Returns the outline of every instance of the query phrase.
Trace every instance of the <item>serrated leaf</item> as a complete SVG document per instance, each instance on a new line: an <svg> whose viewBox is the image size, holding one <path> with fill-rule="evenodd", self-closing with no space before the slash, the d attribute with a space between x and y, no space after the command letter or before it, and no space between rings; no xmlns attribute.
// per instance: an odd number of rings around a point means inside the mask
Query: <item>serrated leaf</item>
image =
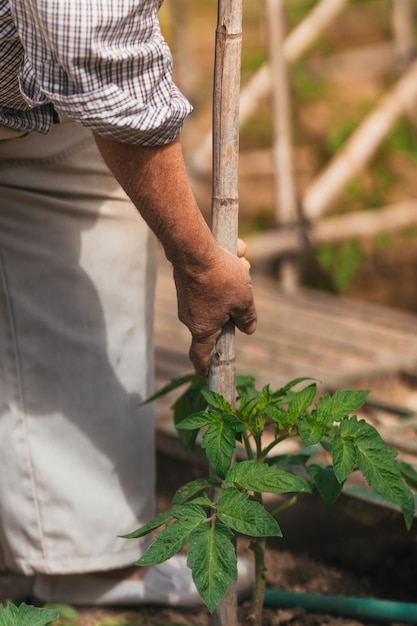
<svg viewBox="0 0 417 626"><path fill-rule="evenodd" d="M219 477L224 478L226 472L231 464L236 444L235 435L238 430L236 428L245 429L245 425L230 416L224 415L223 418L209 424L207 429L202 438L202 448L205 449L207 457L213 469Z"/></svg>
<svg viewBox="0 0 417 626"><path fill-rule="evenodd" d="M5 607L0 605L0 626L46 626L58 620L60 615L59 610L53 609L45 609L36 607L22 603L17 608L14 604L10 603Z"/></svg>
<svg viewBox="0 0 417 626"><path fill-rule="evenodd" d="M271 418L275 425L275 432L277 433L281 430L285 428L291 428L292 424L288 418L288 414L286 410L281 407L273 405L275 406L267 406L264 411L265 415Z"/></svg>
<svg viewBox="0 0 417 626"><path fill-rule="evenodd" d="M242 493L232 487L221 490L217 503L217 514L219 519L227 526L240 533L254 537L273 536L282 536L281 530L276 521L264 508L261 504L249 499L248 493Z"/></svg>
<svg viewBox="0 0 417 626"><path fill-rule="evenodd" d="M232 413L233 411L231 404L220 394L214 391L210 390L203 390L201 392L207 403L209 405L215 409L227 413Z"/></svg>
<svg viewBox="0 0 417 626"><path fill-rule="evenodd" d="M216 524L210 527L206 525L197 527L190 535L189 540L187 564L191 568L194 583L202 600L206 605L210 612L213 612L229 590L231 582L237 578L237 556L232 542L233 534L230 530L221 524Z"/></svg>
<svg viewBox="0 0 417 626"><path fill-rule="evenodd" d="M347 428L344 422L348 423L349 431L355 431L354 441L357 464L368 483L373 489L389 502L400 507L403 513L407 528L410 528L414 517L414 499L404 479L401 474L400 467L395 460L397 453L384 442L376 429L363 420L358 421L354 417L341 423L341 427Z"/></svg>
<svg viewBox="0 0 417 626"><path fill-rule="evenodd" d="M363 405L370 392L367 390L338 390L332 396L328 393L323 397L318 400L315 411L316 417L319 421L324 422L329 425L336 421L338 421L354 412Z"/></svg>
<svg viewBox="0 0 417 626"><path fill-rule="evenodd" d="M344 482L354 469L356 464L356 449L354 444L352 438L343 436L343 428L338 430L333 439L331 449L334 472L336 477L339 482Z"/></svg>
<svg viewBox="0 0 417 626"><path fill-rule="evenodd" d="M304 446L310 446L320 442L325 433L326 433L327 427L323 424L317 421L314 415L309 415L299 420L296 426L299 435Z"/></svg>
<svg viewBox="0 0 417 626"><path fill-rule="evenodd" d="M198 430L203 427L210 423L210 421L214 419L214 415L218 415L216 412L213 416L213 412L207 411L200 411L185 418L175 425L178 430Z"/></svg>
<svg viewBox="0 0 417 626"><path fill-rule="evenodd" d="M317 388L315 384L313 384L306 387L300 391L293 394L288 405L288 425L290 426L294 425L299 418L305 415L307 410L311 405L317 393Z"/></svg>
<svg viewBox="0 0 417 626"><path fill-rule="evenodd" d="M213 507L213 503L211 499L209 498L207 494L204 494L200 496L191 500L190 503L191 504L197 505L201 507Z"/></svg>
<svg viewBox="0 0 417 626"><path fill-rule="evenodd" d="M176 519L174 523L167 525L165 529L158 533L156 539L149 547L141 558L137 561L136 565L155 565L164 562L179 552L183 547L187 541L190 534L196 527L205 522L207 518L205 512L200 506L190 503L178 507L174 507L172 511L173 515Z"/></svg>
<svg viewBox="0 0 417 626"><path fill-rule="evenodd" d="M291 472L251 460L238 462L230 468L226 474L225 479L228 485L235 486L249 491L271 493L296 493L300 492L311 493L311 487L304 478Z"/></svg>
<svg viewBox="0 0 417 626"><path fill-rule="evenodd" d="M181 487L177 490L173 497L172 502L173 505L181 504L188 500L196 494L206 488L215 486L219 487L222 483L218 480L213 478L203 478L192 481Z"/></svg>
<svg viewBox="0 0 417 626"><path fill-rule="evenodd" d="M130 539L134 539L145 536L154 530L171 520L174 516L172 511L161 512L156 518L154 518L143 526L136 530L128 534L119 536L122 538Z"/></svg>
<svg viewBox="0 0 417 626"><path fill-rule="evenodd" d="M326 506L331 507L337 500L341 494L344 482L340 483L336 477L332 467L328 466L326 467L316 464L307 466L307 471L316 487Z"/></svg>

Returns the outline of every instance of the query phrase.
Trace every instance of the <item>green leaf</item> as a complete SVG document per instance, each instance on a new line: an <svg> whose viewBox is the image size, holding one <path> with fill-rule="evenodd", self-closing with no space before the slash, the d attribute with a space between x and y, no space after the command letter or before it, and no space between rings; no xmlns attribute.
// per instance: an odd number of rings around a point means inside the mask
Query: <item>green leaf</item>
<svg viewBox="0 0 417 626"><path fill-rule="evenodd" d="M222 412L228 413L232 413L233 411L231 404L220 394L216 392L209 390L202 390L202 394L206 401L208 405Z"/></svg>
<svg viewBox="0 0 417 626"><path fill-rule="evenodd" d="M378 493L388 501L399 506L403 513L407 528L410 528L414 517L414 499L401 473L400 468L395 459L397 453L384 442L376 429L362 419L357 424L357 430L354 442L357 458L357 464L368 483Z"/></svg>
<svg viewBox="0 0 417 626"><path fill-rule="evenodd" d="M141 405L151 402L167 394L181 386L187 383L191 383L191 386L196 386L198 387L207 386L207 378L201 376L196 374L189 374L174 379L160 390L150 397L144 401Z"/></svg>
<svg viewBox="0 0 417 626"><path fill-rule="evenodd" d="M362 406L370 392L369 390L337 390L332 396L328 393L317 402L315 413L316 417L320 422L324 422L329 425L336 421L340 421L344 417L348 416Z"/></svg>
<svg viewBox="0 0 417 626"><path fill-rule="evenodd" d="M236 463L230 468L226 474L225 479L228 484L234 486L250 491L258 492L277 493L301 492L310 493L311 489L310 486L304 478L291 472L251 460Z"/></svg>
<svg viewBox="0 0 417 626"><path fill-rule="evenodd" d="M221 524L209 526L205 525L199 526L190 534L187 563L192 571L193 580L201 598L212 613L229 590L231 582L237 578L237 556L232 542L233 534L230 530Z"/></svg>
<svg viewBox="0 0 417 626"><path fill-rule="evenodd" d="M287 391L291 389L295 386L303 382L315 380L317 380L317 379L310 377L299 377L295 379L293 379L286 384L282 389L285 391Z"/></svg>
<svg viewBox="0 0 417 626"><path fill-rule="evenodd" d="M208 386L207 380L202 377L198 377L173 404L173 411L174 425L176 426L187 417L197 412L204 411L207 407L206 401L202 395L201 391ZM178 430L179 437L185 448L191 451L194 450L195 442L200 428L193 430Z"/></svg>
<svg viewBox="0 0 417 626"><path fill-rule="evenodd" d="M162 525L173 519L174 516L172 511L169 511L161 513L156 517L151 520L143 526L136 530L130 533L125 535L121 535L120 537L130 539L134 539L145 536Z"/></svg>
<svg viewBox="0 0 417 626"><path fill-rule="evenodd" d="M348 476L352 473L355 468L356 462L356 449L352 438L348 436L343 436L344 430L343 428L339 428L333 439L331 448L334 471L335 475L340 483L344 482Z"/></svg>
<svg viewBox="0 0 417 626"><path fill-rule="evenodd" d="M13 603L8 603L5 607L0 605L0 626L46 626L59 619L60 615L59 610L53 609L45 609L36 607L23 603L16 607Z"/></svg>
<svg viewBox="0 0 417 626"><path fill-rule="evenodd" d="M281 407L277 406L269 406L265 408L265 414L272 419L275 425L275 432L277 433L286 428L291 428L292 424L288 418L288 414L286 410Z"/></svg>
<svg viewBox="0 0 417 626"><path fill-rule="evenodd" d="M394 460L398 453L385 443L375 428L363 420L357 420L356 416L345 418L340 422L339 433L341 438L353 442L356 454L356 463L370 486L386 500L391 503L400 507L403 513L407 528L411 526L414 516L414 499L401 473L401 466Z"/></svg>
<svg viewBox="0 0 417 626"><path fill-rule="evenodd" d="M191 503L173 508L172 512L177 521L171 524L167 525L165 529L158 533L156 539L149 547L141 558L137 561L136 565L155 565L164 562L179 552L187 541L190 534L196 527L205 522L207 518L205 512L200 506Z"/></svg>
<svg viewBox="0 0 417 626"><path fill-rule="evenodd" d="M217 514L219 519L227 526L240 533L254 537L273 536L283 536L277 522L264 508L261 504L249 499L248 493L242 493L233 487L229 487L221 490L217 503Z"/></svg>
<svg viewBox="0 0 417 626"><path fill-rule="evenodd" d="M320 442L320 441L325 434L327 430L327 426L321 423L316 419L314 415L308 415L300 420L297 424L297 430L302 442L304 446L310 446Z"/></svg>
<svg viewBox="0 0 417 626"><path fill-rule="evenodd" d="M181 487L177 490L173 497L172 502L173 505L181 504L188 500L192 497L197 493L204 489L215 486L219 487L222 483L218 480L213 478L203 478L192 481Z"/></svg>
<svg viewBox="0 0 417 626"><path fill-rule="evenodd" d="M203 410L193 414L185 418L176 425L177 430L197 430L209 424L213 417L219 415L215 412Z"/></svg>
<svg viewBox="0 0 417 626"><path fill-rule="evenodd" d="M236 375L236 388L239 396L243 394L247 395L248 393L252 393L256 391L254 383L255 383L255 379L253 376L243 375Z"/></svg>
<svg viewBox="0 0 417 626"><path fill-rule="evenodd" d="M326 506L330 507L338 500L343 488L343 483L340 483L336 477L334 472L331 466L324 467L324 466L314 464L307 466L307 470Z"/></svg>
<svg viewBox="0 0 417 626"><path fill-rule="evenodd" d="M288 405L288 426L294 425L298 419L306 414L307 410L311 405L317 393L317 388L315 384L311 384L300 391L293 394Z"/></svg>
<svg viewBox="0 0 417 626"><path fill-rule="evenodd" d="M214 506L212 500L208 497L207 493L193 499L188 503L192 504L197 505L201 507L212 507Z"/></svg>
<svg viewBox="0 0 417 626"><path fill-rule="evenodd" d="M226 472L231 464L236 444L235 435L238 432L246 428L244 424L232 416L226 415L220 416L218 413L218 419L210 423L202 439L202 448L205 449L207 457L212 467L219 477L224 478Z"/></svg>

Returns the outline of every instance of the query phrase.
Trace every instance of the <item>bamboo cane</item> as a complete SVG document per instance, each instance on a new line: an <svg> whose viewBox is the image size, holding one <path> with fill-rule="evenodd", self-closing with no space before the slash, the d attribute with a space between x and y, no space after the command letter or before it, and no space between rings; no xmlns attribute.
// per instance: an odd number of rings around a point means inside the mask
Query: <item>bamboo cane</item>
<svg viewBox="0 0 417 626"><path fill-rule="evenodd" d="M238 206L239 114L240 73L242 38L242 0L219 0L216 33L214 81L213 100L213 169L212 192L212 232L221 246L233 253L237 253ZM235 401L235 360L234 325L229 321L217 342L209 373L209 388L221 394L233 405ZM233 583L226 596L212 615L211 626L237 626L237 601L236 584Z"/></svg>
<svg viewBox="0 0 417 626"><path fill-rule="evenodd" d="M241 0L219 0L218 23L216 34L216 45L213 108L213 171L212 194L212 230L216 239L222 247L234 253L237 251L238 205L238 178L239 132L238 122L241 50ZM233 326L225 329L216 347L210 370L210 383L230 401L234 400L235 387L234 336Z"/></svg>

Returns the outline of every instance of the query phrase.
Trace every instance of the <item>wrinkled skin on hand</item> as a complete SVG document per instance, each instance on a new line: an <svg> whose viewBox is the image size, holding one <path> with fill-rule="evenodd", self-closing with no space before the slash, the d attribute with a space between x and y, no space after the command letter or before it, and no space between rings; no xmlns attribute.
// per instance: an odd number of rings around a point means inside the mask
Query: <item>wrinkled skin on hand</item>
<svg viewBox="0 0 417 626"><path fill-rule="evenodd" d="M192 341L189 355L196 372L202 375L207 375L215 344L225 324L231 319L239 330L250 335L256 330L257 316L253 296L253 290L249 272L249 264L244 256L245 244L239 240L238 257L218 246L216 257L209 261L203 271L191 274L180 267L174 266L174 277L177 290L179 319L188 327L192 335Z"/></svg>

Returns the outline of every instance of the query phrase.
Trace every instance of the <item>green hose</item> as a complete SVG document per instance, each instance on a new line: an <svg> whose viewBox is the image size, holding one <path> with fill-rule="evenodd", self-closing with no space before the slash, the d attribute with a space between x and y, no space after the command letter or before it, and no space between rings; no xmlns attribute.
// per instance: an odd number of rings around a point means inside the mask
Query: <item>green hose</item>
<svg viewBox="0 0 417 626"><path fill-rule="evenodd" d="M394 621L409 624L417 624L417 604L390 601L375 599L368 599L306 593L292 592L270 589L266 589L265 594L264 607L290 608L301 607L311 613L325 613L343 617L370 619L389 622Z"/></svg>

